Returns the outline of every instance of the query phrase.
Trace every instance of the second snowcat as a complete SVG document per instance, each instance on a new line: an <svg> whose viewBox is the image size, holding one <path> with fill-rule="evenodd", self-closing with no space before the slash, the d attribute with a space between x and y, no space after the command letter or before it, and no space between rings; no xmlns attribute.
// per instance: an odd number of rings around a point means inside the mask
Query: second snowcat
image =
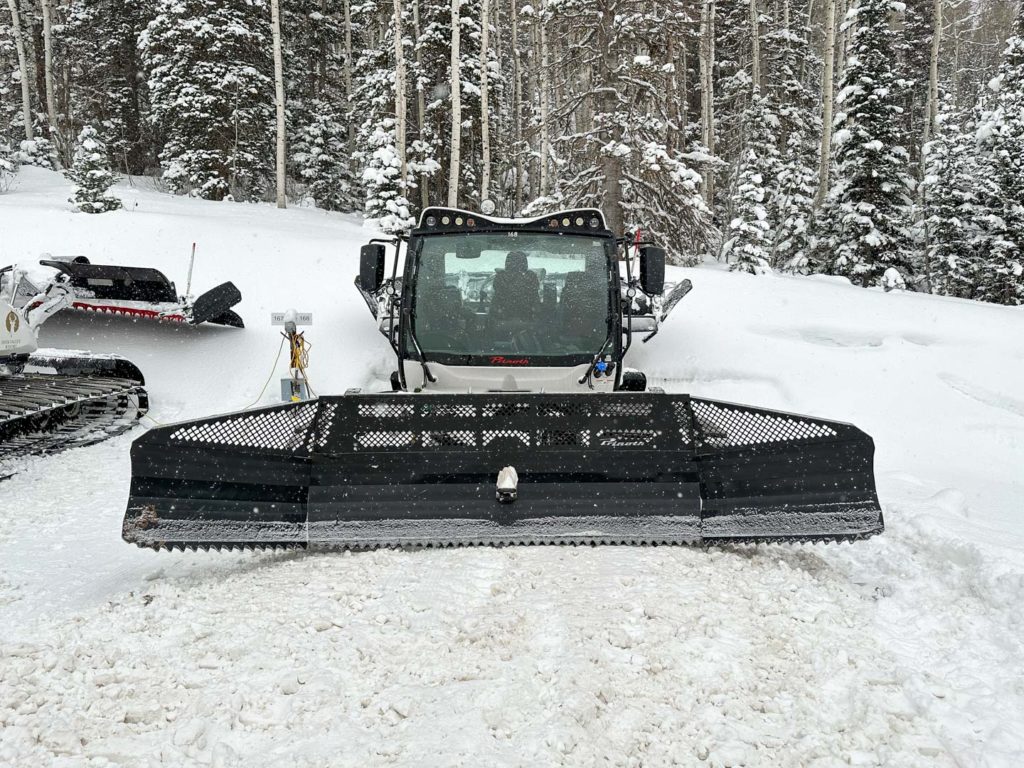
<svg viewBox="0 0 1024 768"><path fill-rule="evenodd" d="M882 532L883 520L875 489L872 439L848 424L648 389L645 375L622 364L636 336L648 340L691 285L685 280L665 290L665 251L612 233L599 210L572 210L532 219L502 219L453 209L429 208L412 231L397 240L388 277L387 241L364 246L357 286L398 358L390 393L355 392L155 428L133 443L131 489L122 531L125 541L152 548L452 546L482 544L631 544L855 540ZM636 245L638 270L625 252Z"/></svg>
<svg viewBox="0 0 1024 768"><path fill-rule="evenodd" d="M14 473L17 460L25 456L51 453L68 448L94 443L130 429L149 408L143 373L131 362L120 356L65 350L38 349L37 328L51 316L71 305L72 289L63 281L54 281L42 293L33 293L27 302L17 302L16 297L25 293L28 281L21 270L6 268L0 271L0 480Z"/></svg>

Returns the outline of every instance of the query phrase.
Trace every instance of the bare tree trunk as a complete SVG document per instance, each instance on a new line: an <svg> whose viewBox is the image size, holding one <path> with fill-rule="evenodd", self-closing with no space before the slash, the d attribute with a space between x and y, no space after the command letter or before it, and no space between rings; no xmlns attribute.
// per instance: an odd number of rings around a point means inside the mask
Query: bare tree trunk
<svg viewBox="0 0 1024 768"><path fill-rule="evenodd" d="M761 66L759 24L759 14L757 6L757 0L750 0L749 5L750 23L751 27L752 57L751 68L752 88L755 94L760 92L762 83L761 78Z"/></svg>
<svg viewBox="0 0 1024 768"><path fill-rule="evenodd" d="M351 99L353 92L353 52L352 29L350 0L344 0L344 27L345 57L344 78L346 99ZM350 159L355 149L355 120L349 119L347 129L347 154Z"/></svg>
<svg viewBox="0 0 1024 768"><path fill-rule="evenodd" d="M480 202L489 198L491 175L491 151L489 127L489 58L488 53L490 18L490 0L481 0L481 49L480 56L481 78L480 86L481 92L481 142L482 158Z"/></svg>
<svg viewBox="0 0 1024 768"><path fill-rule="evenodd" d="M286 147L285 102L280 13L280 0L271 0L271 14L274 69L276 110L276 202L278 208L283 209L287 207L285 186L286 182L286 172L285 159Z"/></svg>
<svg viewBox="0 0 1024 768"><path fill-rule="evenodd" d="M514 139L513 144L516 148L516 155L514 215L518 215L523 206L524 178L522 114L522 77L517 20L518 14L518 5L517 0L512 0L511 17L511 25L513 45L512 53L513 57L513 123Z"/></svg>
<svg viewBox="0 0 1024 768"><path fill-rule="evenodd" d="M66 163L67 159L58 125L53 73L51 0L41 0L43 29L44 51L44 78L45 84L49 134L50 139L54 141L60 151L62 162Z"/></svg>
<svg viewBox="0 0 1024 768"><path fill-rule="evenodd" d="M938 106L938 62L941 44L942 26L942 0L933 0L933 22L926 110L922 134L922 148L920 160L921 179L924 178L926 161L925 146L931 139L936 129ZM929 256L929 246L930 235L926 219L923 226L925 242L923 252L925 287L931 292L932 280L931 260ZM920 210L925 211L927 189L923 184L919 187L921 191Z"/></svg>
<svg viewBox="0 0 1024 768"><path fill-rule="evenodd" d="M824 65L822 79L823 107L818 186L815 202L815 207L820 207L824 201L829 189L829 177L831 161L831 149L834 91L833 78L835 58L836 0L828 0L826 4L825 37L823 55Z"/></svg>
<svg viewBox="0 0 1024 768"><path fill-rule="evenodd" d="M548 121L550 81L546 17L546 2L542 1L540 5L539 28L539 38L541 58L540 69L540 86L539 91L541 132L539 173L540 177L540 186L539 193L541 197L547 197L549 181L548 166L550 151L550 133Z"/></svg>
<svg viewBox="0 0 1024 768"><path fill-rule="evenodd" d="M699 62L701 81L701 108L703 129L702 142L711 156L715 154L714 109L714 82L713 73L715 54L715 0L704 0L701 13L701 34L699 52ZM706 171L704 181L704 197L706 202L710 207L714 194L714 171L709 167Z"/></svg>
<svg viewBox="0 0 1024 768"><path fill-rule="evenodd" d="M421 83L417 80L416 86L417 98L417 120L420 140L424 142L426 115L425 94ZM421 208L429 207L429 179L425 172L420 174L419 180ZM413 0L413 14L415 39L418 43L421 33L420 27L419 6L420 0ZM415 59L418 73L422 73L422 55L418 44L415 49Z"/></svg>
<svg viewBox="0 0 1024 768"><path fill-rule="evenodd" d="M458 195L460 179L461 141L461 125L462 121L461 110L460 25L460 0L452 0L451 5L452 30L451 35L451 105L452 111L451 126L448 201L448 207L456 207L458 203Z"/></svg>
<svg viewBox="0 0 1024 768"><path fill-rule="evenodd" d="M406 139L407 128L406 105L406 75L402 19L401 0L394 0L394 21L395 89L395 108L396 114L395 141L400 167L399 188L401 197L407 200L408 170Z"/></svg>
<svg viewBox="0 0 1024 768"><path fill-rule="evenodd" d="M8 4L12 18L12 29L15 41L21 82L23 119L25 138L30 141L34 138L32 122L31 97L27 56L21 26L17 0L8 0Z"/></svg>
<svg viewBox="0 0 1024 768"><path fill-rule="evenodd" d="M942 0L933 0L933 22L926 112L923 130L922 145L930 141L935 130L938 108L938 65L942 33Z"/></svg>

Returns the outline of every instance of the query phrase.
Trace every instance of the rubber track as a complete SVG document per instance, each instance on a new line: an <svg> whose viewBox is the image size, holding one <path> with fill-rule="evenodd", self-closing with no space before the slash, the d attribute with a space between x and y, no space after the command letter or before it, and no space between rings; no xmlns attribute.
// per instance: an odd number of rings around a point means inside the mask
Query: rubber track
<svg viewBox="0 0 1024 768"><path fill-rule="evenodd" d="M527 538L496 542L478 540L456 542L444 540L411 544L385 540L371 544L343 545L292 543L287 544L258 542L200 543L165 542L160 544L137 543L138 547L144 549L179 551L259 551L304 550L328 551L332 550L371 551L381 549L395 549L408 550L462 548L485 546L498 548L522 546L698 546L706 548L716 546L736 545L850 543L872 537L876 532L842 534L819 536L726 537L684 542L659 539L627 538L580 538L551 540L539 538Z"/></svg>
<svg viewBox="0 0 1024 768"><path fill-rule="evenodd" d="M0 479L10 476L16 469L13 462L23 457L53 454L69 448L89 445L125 432L136 424L140 413L138 397L144 388L135 381L104 377L80 377L40 374L24 374L0 378L0 436L9 435L0 445ZM32 424L33 419L39 419L39 424Z"/></svg>

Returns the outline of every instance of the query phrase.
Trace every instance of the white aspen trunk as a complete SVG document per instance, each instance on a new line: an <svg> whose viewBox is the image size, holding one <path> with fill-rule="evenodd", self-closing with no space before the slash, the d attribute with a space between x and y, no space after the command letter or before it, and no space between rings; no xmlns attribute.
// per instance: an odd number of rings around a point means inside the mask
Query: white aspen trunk
<svg viewBox="0 0 1024 768"><path fill-rule="evenodd" d="M276 108L276 203L278 208L283 209L287 207L285 186L286 182L286 169L285 160L286 148L285 101L280 14L280 0L271 0L271 12Z"/></svg>
<svg viewBox="0 0 1024 768"><path fill-rule="evenodd" d="M52 25L51 0L41 0L43 28L44 52L44 74L49 133L50 139L56 142L58 147L62 147L61 137L58 130L57 113L55 98L55 87L53 75L52 42Z"/></svg>
<svg viewBox="0 0 1024 768"><path fill-rule="evenodd" d="M759 25L759 14L757 6L757 0L750 0L749 5L749 9L751 30L752 56L751 69L752 87L755 94L760 92L762 83L761 78L760 46Z"/></svg>
<svg viewBox="0 0 1024 768"><path fill-rule="evenodd" d="M514 215L518 215L523 206L524 179L522 113L522 79L517 18L518 14L518 5L517 0L512 0L511 15L511 30L513 45L512 53L513 57L513 125L514 137L513 144L516 148L516 155Z"/></svg>
<svg viewBox="0 0 1024 768"><path fill-rule="evenodd" d="M540 187L539 192L541 197L547 197L549 183L548 166L550 151L550 134L548 122L550 80L548 56L548 46L546 24L546 1L540 3L539 36L541 59L539 76L540 80L539 94L540 104L540 129L541 133L539 174L540 178Z"/></svg>
<svg viewBox="0 0 1024 768"><path fill-rule="evenodd" d="M701 113L703 128L702 141L711 156L715 153L713 68L715 55L715 0L704 0L701 13L701 34L699 50L699 63L701 82ZM714 172L709 168L705 173L704 184L704 197L706 202L710 207L714 194Z"/></svg>
<svg viewBox="0 0 1024 768"><path fill-rule="evenodd" d="M400 167L399 188L401 197L407 199L408 173L408 168L406 142L407 123L406 112L406 77L401 4L401 0L394 0L394 17L393 21L394 31L395 77L395 110L396 114L395 141Z"/></svg>
<svg viewBox="0 0 1024 768"><path fill-rule="evenodd" d="M926 159L924 147L931 139L936 129L938 106L938 62L941 44L942 26L942 7L941 0L933 0L933 21L926 109L926 113L922 133L922 148L920 162L920 176L924 178ZM930 235L926 220L923 227L925 239L924 258L925 284L930 292L932 284L931 260L928 256ZM927 193L925 185L921 185L921 211L925 209L925 197Z"/></svg>
<svg viewBox="0 0 1024 768"><path fill-rule="evenodd" d="M823 57L824 65L822 79L823 107L818 186L815 202L815 207L820 207L824 201L829 189L829 176L831 161L831 150L834 90L833 79L835 56L836 0L827 0L825 34Z"/></svg>
<svg viewBox="0 0 1024 768"><path fill-rule="evenodd" d="M353 50L350 0L344 0L344 30L345 57L344 78L346 99L351 99L353 92ZM355 140L355 121L350 115L348 120L347 133L347 154L349 158L353 155Z"/></svg>
<svg viewBox="0 0 1024 768"><path fill-rule="evenodd" d="M21 84L22 98L22 109L25 138L31 141L34 137L32 124L31 101L31 95L27 56L20 21L20 16L16 0L8 0L8 4L12 18L12 29L15 40Z"/></svg>
<svg viewBox="0 0 1024 768"><path fill-rule="evenodd" d="M461 0L451 0L451 11L452 30L451 35L451 129L448 198L448 207L457 207L460 178L461 143L461 126L462 120L461 109L460 24Z"/></svg>
<svg viewBox="0 0 1024 768"><path fill-rule="evenodd" d="M929 142L935 130L938 108L938 64L941 44L942 30L942 0L933 0L933 23L929 70L926 112L923 129L922 144ZM922 152L922 168L924 163Z"/></svg>
<svg viewBox="0 0 1024 768"><path fill-rule="evenodd" d="M480 201L488 199L491 179L491 152L489 126L489 71L488 67L489 61L488 53L490 18L490 0L481 0L481 45L480 60L481 74L480 78L481 100L481 142L482 160Z"/></svg>
<svg viewBox="0 0 1024 768"><path fill-rule="evenodd" d="M602 152L601 157L601 164L604 177L604 191L603 208L609 229L617 236L625 235L622 186L623 176L622 158L616 152ZM619 101L616 90L615 73L618 62L617 52L611 44L613 35L609 22L613 17L612 8L605 8L602 20L605 32L600 42L604 50L601 82L602 92L600 97L601 107L607 122L614 120ZM606 122L602 141L619 143L622 139L621 130L614 123L610 125Z"/></svg>
<svg viewBox="0 0 1024 768"><path fill-rule="evenodd" d="M413 9L414 32L417 43L415 50L415 59L418 73L416 85L417 99L417 121L420 139L423 140L425 132L426 111L425 96L422 84L419 80L419 73L422 73L422 55L418 43L421 32L420 26L419 7L420 0L413 0ZM429 206L428 176L422 172L419 178L421 208L425 208Z"/></svg>

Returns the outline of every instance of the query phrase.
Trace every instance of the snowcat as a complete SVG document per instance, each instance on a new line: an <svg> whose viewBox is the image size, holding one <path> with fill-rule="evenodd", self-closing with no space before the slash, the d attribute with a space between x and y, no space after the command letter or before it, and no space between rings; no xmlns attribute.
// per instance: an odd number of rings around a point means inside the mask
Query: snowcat
<svg viewBox="0 0 1024 768"><path fill-rule="evenodd" d="M634 544L857 540L883 531L883 520L875 489L872 439L853 425L648 389L645 375L622 365L635 337L647 340L691 286L687 280L665 289L665 251L612 232L598 209L572 210L530 219L507 219L435 206L424 210L416 228L393 241L373 241L362 248L357 286L398 359L390 393L350 392L151 429L133 443L130 495L122 529L126 542L157 549L426 546L534 544ZM396 248L386 276L388 243Z"/></svg>
<svg viewBox="0 0 1024 768"><path fill-rule="evenodd" d="M135 365L123 357L66 350L43 350L38 348L37 337L39 326L52 315L70 306L73 300L72 288L66 281L55 280L42 292L36 293L22 271L10 267L0 270L0 480L13 473L13 460L21 456L49 453L76 446L87 445L123 432L132 427L148 408L144 377ZM18 301L28 293L33 295L26 301Z"/></svg>
<svg viewBox="0 0 1024 768"><path fill-rule="evenodd" d="M240 328L245 326L242 318L230 308L241 302L241 295L234 283L226 282L194 298L188 295L191 288L191 273L185 296L179 296L175 285L160 271L152 268L99 264L94 264L85 256L43 258L39 263L51 272L44 282L22 273L18 289L11 301L15 306L29 308L37 296L45 292L51 284L58 283L67 288L70 300L63 306L69 309L115 314L133 318L159 320L197 325L206 322Z"/></svg>

